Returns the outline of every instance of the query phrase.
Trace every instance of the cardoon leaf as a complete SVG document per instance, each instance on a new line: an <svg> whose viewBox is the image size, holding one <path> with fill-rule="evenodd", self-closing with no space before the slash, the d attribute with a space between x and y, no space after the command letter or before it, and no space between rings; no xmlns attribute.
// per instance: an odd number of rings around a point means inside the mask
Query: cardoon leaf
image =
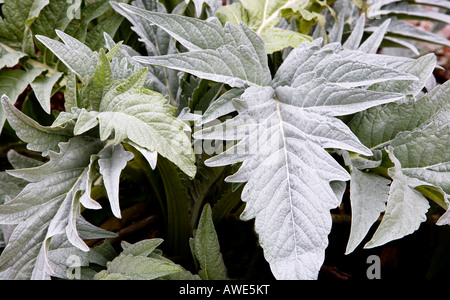
<svg viewBox="0 0 450 300"><path fill-rule="evenodd" d="M35 94L37 99L46 113L51 114L51 103L50 103L54 85L56 84L63 74L58 71L49 77L36 79L31 85L32 88Z"/></svg>
<svg viewBox="0 0 450 300"><path fill-rule="evenodd" d="M342 196L343 186L340 182L349 180L350 176L323 148L343 149L372 157L372 152L363 145L343 122L335 117L354 113L379 105L403 99L403 94L381 91L377 92L368 90L367 85L394 80L417 81L417 77L401 71L387 64L394 64L395 60L391 57L374 55L364 58L360 51L341 50L341 45L336 43L321 47L321 39L308 44L304 43L292 51L279 68L270 86L261 87L253 85L247 88L239 99L233 99L233 105L238 114L233 120L194 133L194 138L217 140L240 140L237 144L205 162L207 166L214 167L242 162L240 169L225 181L246 184L242 192L242 200L248 204L240 217L245 220L256 218L255 227L266 257L276 278L283 279L311 279L316 278L324 257L324 251L331 226L330 210L338 205ZM187 61L187 55L210 53L205 51L194 51L163 58L170 62L165 65L177 69ZM210 71L215 80L230 83L229 78L223 78ZM193 75L206 76L194 70L189 70ZM162 61L160 58L148 58Z"/></svg>
<svg viewBox="0 0 450 300"><path fill-rule="evenodd" d="M379 67L387 62L384 56L370 57L373 59L369 61L362 55L354 55L359 52L342 51L342 53L338 51L340 44L336 43L326 45L322 48L320 47L321 39L318 39L310 44L304 43L297 48L293 50L280 67L274 78L272 85L276 87L285 85L290 86L295 86L321 77L326 78L328 82L335 83L344 87L359 87L376 83L394 80L409 80L414 81L418 79L414 76L389 67Z"/></svg>
<svg viewBox="0 0 450 300"><path fill-rule="evenodd" d="M259 235L261 244L275 276L281 279L311 279L316 277L322 263L327 242L327 236L331 227L331 219L329 210L338 205L340 200L331 185L336 181L346 181L350 179L349 175L323 148L346 149L361 153L372 154L356 138L342 122L332 116L350 113L400 98L397 94L373 95L373 103L367 90L349 90L335 85L319 84L315 82L317 89L309 85L294 88L288 87L280 87L275 91L269 87L263 89L255 87L248 88L240 98L239 115L233 120L242 122L237 129L242 139L237 145L204 162L209 166L220 166L239 162L243 163L238 172L225 180L229 182L247 182L242 193L242 200L247 203L246 208L241 217L245 220L256 218L255 229ZM202 131L196 133L195 138L223 139L223 131L205 131L209 134L204 137ZM358 96L352 93L363 93Z"/></svg>
<svg viewBox="0 0 450 300"><path fill-rule="evenodd" d="M401 164L394 155L392 147L389 150L389 157L394 162L395 166L389 169L389 175L394 179L390 186L389 197L387 201L386 211L380 224L371 240L365 246L365 248L370 248L385 244L390 241L401 238L406 235L410 234L419 228L420 223L426 220L426 213L430 207L427 199L420 193L413 188L417 186L416 180L409 178L403 174Z"/></svg>
<svg viewBox="0 0 450 300"><path fill-rule="evenodd" d="M81 137L76 137L65 143L60 143L61 153L49 152L50 162L34 168L9 171L9 174L30 182L15 198L0 207L0 219L2 224L18 224L10 238L10 242L0 257L0 268L4 273L4 278L29 278L44 279L53 273L48 262L48 250L52 237L63 233L72 244L85 251L89 249L79 237L76 227L76 220L79 215L79 199L86 186L86 177L91 155L99 152L103 146L102 142Z"/></svg>
<svg viewBox="0 0 450 300"><path fill-rule="evenodd" d="M34 68L27 72L22 70L3 70L0 74L0 87L1 93L7 95L14 104L21 93L22 94L29 84L30 84L45 70L41 68Z"/></svg>
<svg viewBox="0 0 450 300"><path fill-rule="evenodd" d="M99 112L82 111L75 126L75 134L81 134L99 124L100 136L101 140L107 140L113 135L116 144L129 141L145 149L156 152L172 161L183 171L190 176L194 176L196 171L194 154L189 139L183 130L185 124L174 116L176 109L165 104L166 100L161 94L142 88L147 78L148 69L143 69L133 76L117 85L104 95L99 108Z"/></svg>
<svg viewBox="0 0 450 300"><path fill-rule="evenodd" d="M163 277L169 275L187 271L180 266L165 258L154 249L163 241L160 239L153 239L151 240L145 240L132 245L126 243L122 243L124 250L120 255L110 262L107 263L107 269L95 275L94 279L99 280L109 280L118 278L121 279L144 280L150 280Z"/></svg>
<svg viewBox="0 0 450 300"><path fill-rule="evenodd" d="M98 161L100 168L100 173L103 177L103 181L106 189L113 213L117 218L121 218L119 203L119 191L120 175L122 171L126 166L128 161L133 160L133 154L124 150L122 145L112 145L103 150L99 155L99 159Z"/></svg>
<svg viewBox="0 0 450 300"><path fill-rule="evenodd" d="M229 23L223 27L218 20L214 18L208 21L199 20L182 16L147 11L127 5L121 4L121 7L159 26L187 48L191 52L170 55L151 57L136 57L135 59L144 64L156 65L191 73L201 78L227 83L235 87L242 87L246 85L266 85L270 83L270 72L267 65L267 56L264 50L264 43L260 37L243 23L237 28Z"/></svg>
<svg viewBox="0 0 450 300"><path fill-rule="evenodd" d="M216 19L206 21L174 14L169 14L156 11L151 11L125 4L118 4L121 8L152 23L161 28L191 51L196 51L204 49L210 49L215 50L229 42L225 35L224 30L220 22Z"/></svg>
<svg viewBox="0 0 450 300"><path fill-rule="evenodd" d="M448 97L450 90L450 82L438 86L431 91L415 101L406 103L393 103L378 107L372 108L357 114L349 123L349 127L353 130L363 144L372 149L377 149L382 148L390 143L399 132L413 130L425 123L436 114L450 105L450 97Z"/></svg>
<svg viewBox="0 0 450 300"><path fill-rule="evenodd" d="M33 55L34 53L34 48L30 28L32 24L37 18L44 7L49 4L50 0L29 0L19 1L7 0L2 6L2 17L0 20L0 42L4 42L15 49L20 49L25 53Z"/></svg>
<svg viewBox="0 0 450 300"><path fill-rule="evenodd" d="M2 69L6 67L9 68L16 66L22 58L26 56L26 54L19 51L9 52L2 47L0 45L0 69Z"/></svg>
<svg viewBox="0 0 450 300"><path fill-rule="evenodd" d="M350 196L352 211L352 222L350 235L346 250L346 254L351 253L360 243L365 237L371 227L379 217L381 213L385 211L389 188L390 180L375 174L360 171L356 168L353 168L350 189Z"/></svg>
<svg viewBox="0 0 450 300"><path fill-rule="evenodd" d="M97 65L98 53L93 51L78 40L68 35L61 31L57 30L55 31L63 43L44 36L36 35L36 38L41 42L59 58L69 69L75 73L82 79L93 74Z"/></svg>
<svg viewBox="0 0 450 300"><path fill-rule="evenodd" d="M395 3L384 6L379 9L375 9L369 10L368 18L373 18L386 15L394 14L399 17L413 18L418 18L441 22L446 23L450 23L450 16L446 14L438 12L424 10L419 7L412 5L408 5L408 3L402 2L398 3Z"/></svg>
<svg viewBox="0 0 450 300"><path fill-rule="evenodd" d="M128 19L133 24L132 30L138 35L140 39L145 45L147 51L150 56L159 56L178 52L174 44L170 35L161 28L152 24L145 19L123 8L115 2L111 2L111 6L119 13ZM178 86L178 71L154 66L149 66L149 79L151 79L153 88L152 89L161 93L166 96L169 96L171 100L175 100ZM147 1L139 0L131 2L132 6L151 11L163 13L167 13L165 6L156 0ZM130 57L140 55L137 53L128 53L123 55L129 65L139 65L141 69L143 66Z"/></svg>
<svg viewBox="0 0 450 300"><path fill-rule="evenodd" d="M103 97L111 88L113 84L114 79L113 74L111 67L110 62L104 50L102 49L99 54L96 68L94 73L88 84L86 86L80 99L78 104L80 108L84 108L98 112L101 101Z"/></svg>
<svg viewBox="0 0 450 300"><path fill-rule="evenodd" d="M398 133L390 145L395 149L393 151L396 157L402 165L403 174L411 178L415 178L423 182L421 184L429 184L443 189L450 196L450 153L448 150L450 143L450 106L447 105L421 126L412 131Z"/></svg>
<svg viewBox="0 0 450 300"><path fill-rule="evenodd" d="M2 105L8 121L21 139L27 143L27 148L34 151L45 152L49 150L58 150L58 144L62 142L67 142L71 136L70 131L65 129L45 127L39 124L35 121L18 110L10 101L8 97L4 96L1 100Z"/></svg>

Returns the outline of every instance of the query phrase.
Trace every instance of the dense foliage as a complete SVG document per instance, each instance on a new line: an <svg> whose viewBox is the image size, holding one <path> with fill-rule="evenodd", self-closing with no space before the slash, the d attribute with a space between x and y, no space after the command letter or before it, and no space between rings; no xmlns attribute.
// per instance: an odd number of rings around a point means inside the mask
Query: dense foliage
<svg viewBox="0 0 450 300"><path fill-rule="evenodd" d="M91 0L2 0L1 4L0 35L0 144L2 164L0 175L0 219L3 249L0 258L0 277L4 279L224 279L236 277L227 270L234 264L221 249L243 253L242 249L233 249L226 241L255 237L275 279L316 279L323 265L333 223L333 211L351 205L351 230L345 253L349 255L358 247L374 248L411 234L433 216L437 225L450 225L450 82L434 77L441 67L430 46L450 47L450 41L436 33L450 22L448 0L382 0L373 2L361 0L252 0L230 1L204 0L119 0L115 1ZM235 216L251 223L254 230L235 231L220 226ZM411 20L425 20L432 24L431 31L415 26Z"/></svg>

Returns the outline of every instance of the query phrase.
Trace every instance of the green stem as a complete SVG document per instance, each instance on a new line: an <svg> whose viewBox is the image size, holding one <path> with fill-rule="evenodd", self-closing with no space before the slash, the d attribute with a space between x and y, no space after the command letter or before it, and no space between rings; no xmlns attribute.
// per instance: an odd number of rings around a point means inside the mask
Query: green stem
<svg viewBox="0 0 450 300"><path fill-rule="evenodd" d="M169 249L172 255L186 258L190 256L190 251L189 240L191 236L191 224L189 212L189 198L186 191L186 187L183 185L181 176L174 164L165 158L159 156L157 168L158 169L162 179L165 191L167 208L167 222L168 244Z"/></svg>

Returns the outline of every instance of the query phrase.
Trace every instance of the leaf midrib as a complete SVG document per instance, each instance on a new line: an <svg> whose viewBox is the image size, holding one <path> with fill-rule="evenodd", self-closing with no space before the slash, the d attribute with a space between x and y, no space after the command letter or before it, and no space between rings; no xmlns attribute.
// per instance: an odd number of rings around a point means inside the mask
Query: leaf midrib
<svg viewBox="0 0 450 300"><path fill-rule="evenodd" d="M290 213L292 228L294 244L294 249L296 261L299 261L297 247L297 238L295 232L296 232L295 227L295 222L293 218L294 215L293 210L294 205L293 204L291 188L290 176L288 160L288 157L285 133L284 131L283 124L284 123L281 114L281 105L280 101L279 101L274 98L274 101L276 101L276 111L280 122L279 125L283 144L283 148L285 164L286 168L286 179L288 190L289 197Z"/></svg>

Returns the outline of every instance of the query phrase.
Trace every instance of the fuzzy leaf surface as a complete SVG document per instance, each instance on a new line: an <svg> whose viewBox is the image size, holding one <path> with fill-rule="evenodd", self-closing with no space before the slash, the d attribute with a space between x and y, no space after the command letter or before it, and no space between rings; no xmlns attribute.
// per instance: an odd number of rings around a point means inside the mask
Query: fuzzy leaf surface
<svg viewBox="0 0 450 300"><path fill-rule="evenodd" d="M67 34L58 30L56 32L58 36L63 42L63 43L44 36L37 35L36 38L55 54L65 65L82 79L93 74L97 65L98 53L93 51L83 43Z"/></svg>
<svg viewBox="0 0 450 300"><path fill-rule="evenodd" d="M349 180L350 176L323 148L343 149L371 156L372 152L360 143L345 124L335 117L355 113L382 104L403 99L403 94L367 90L366 86L391 80L405 80L416 81L417 77L389 66L379 67L391 58L373 55L368 59L360 55L358 51L344 52L337 43L321 47L321 39L309 44L303 44L291 52L279 69L270 85L262 87L253 85L247 88L240 98L233 100L233 105L240 115L225 124L205 129L196 133L195 138L218 140L240 140L238 144L206 162L209 167L221 166L242 162L242 166L237 173L227 178L228 182L247 182L242 193L242 200L248 204L241 217L246 220L256 218L255 228L258 234L267 259L275 276L281 279L312 279L316 277L322 263L331 225L330 210L339 204L343 188L336 189L336 182ZM201 51L193 51L163 58L171 63L164 66L179 68L178 62L186 61L187 55L204 53ZM218 76L210 79L230 83L229 79ZM195 75L203 75L194 70L184 70Z"/></svg>
<svg viewBox="0 0 450 300"><path fill-rule="evenodd" d="M234 87L242 87L246 85L266 85L270 83L270 72L267 65L267 58L264 48L264 41L243 23L237 29L229 22L224 28L216 18L206 21L175 15L148 11L122 4L121 7L159 26L187 48L190 52L178 54L150 57L136 57L135 59L141 63L166 67L193 74L201 78L227 83Z"/></svg>
<svg viewBox="0 0 450 300"><path fill-rule="evenodd" d="M100 173L103 177L104 184L106 189L113 213L117 218L121 218L121 215L119 203L119 192L120 176L122 171L126 166L128 162L134 157L132 153L125 151L122 145L112 145L103 150L99 155L99 159L98 161L100 168Z"/></svg>
<svg viewBox="0 0 450 300"><path fill-rule="evenodd" d="M389 188L390 180L387 179L375 174L366 173L355 168L353 168L350 189L352 213L352 222L350 235L346 250L346 254L350 253L360 244L375 221L377 220L381 213L385 211Z"/></svg>
<svg viewBox="0 0 450 300"><path fill-rule="evenodd" d="M42 126L16 108L14 106L7 96L3 96L1 100L2 106L7 119L10 124L16 132L16 133L23 141L27 143L27 148L34 151L45 152L49 150L58 150L58 144L61 142L66 142L70 139L71 135L69 131L61 128L51 128Z"/></svg>
<svg viewBox="0 0 450 300"><path fill-rule="evenodd" d="M324 250L327 245L327 236L331 227L331 218L329 210L338 205L342 194L334 191L330 182L350 180L350 176L323 148L347 149L354 152L372 154L356 138L345 124L333 116L361 110L367 107L398 99L399 94L373 94L366 90L347 90L339 86L322 82L323 86L314 82L315 89L308 85L295 88L287 87L279 87L276 91L269 87L263 89L255 87L248 88L239 101L239 115L233 120L238 123L237 134L241 140L237 145L206 161L207 165L213 167L242 162L242 166L237 173L227 178L227 182L247 182L242 193L242 200L247 203L246 208L241 217L245 220L256 218L255 228L259 235L261 244L275 276L281 279L312 279L316 277L324 258ZM205 129L197 134L204 139L223 139L223 131L217 127ZM364 93L358 96L352 93Z"/></svg>
<svg viewBox="0 0 450 300"><path fill-rule="evenodd" d="M79 197L86 187L85 174L90 163L91 154L97 153L102 149L103 143L99 141L88 140L82 137L72 138L68 143L60 143L61 153L49 152L50 162L34 168L9 171L9 174L30 182L15 198L0 207L0 223L5 224L18 224L11 236L10 241L0 257L0 265L4 278L26 278L45 279L53 273L48 261L48 251L51 240L56 235L65 234L66 238L75 246L85 251L89 249L80 238L76 226L76 220L79 214Z"/></svg>
<svg viewBox="0 0 450 300"><path fill-rule="evenodd" d="M160 278L178 273L189 273L182 268L182 267L163 257L159 252L155 251L156 247L163 241L160 239L153 239L151 240L144 240L134 244L122 243L124 250L120 255L110 262L107 263L107 269L98 273L94 278L98 280L124 279L133 280L150 280Z"/></svg>
<svg viewBox="0 0 450 300"><path fill-rule="evenodd" d="M389 169L389 175L394 179L390 186L389 197L387 201L386 211L380 224L371 240L364 247L369 248L379 246L393 240L401 238L406 235L410 234L419 228L420 223L426 220L426 213L430 207L427 199L420 193L413 188L418 185L417 181L406 176L402 171L402 167L399 161L395 158L392 148L389 148L389 155L395 166Z"/></svg>
<svg viewBox="0 0 450 300"><path fill-rule="evenodd" d="M189 139L183 131L184 123L180 120L174 117L176 108L166 105L166 99L159 93L142 88L147 78L148 70L143 69L125 81L119 84L106 93L101 102L98 111L84 112L75 125L75 134L81 134L99 124L100 139L107 140L113 135L116 144L126 141L130 141L147 150L155 151L173 162L190 177L194 177L196 171L194 154Z"/></svg>

